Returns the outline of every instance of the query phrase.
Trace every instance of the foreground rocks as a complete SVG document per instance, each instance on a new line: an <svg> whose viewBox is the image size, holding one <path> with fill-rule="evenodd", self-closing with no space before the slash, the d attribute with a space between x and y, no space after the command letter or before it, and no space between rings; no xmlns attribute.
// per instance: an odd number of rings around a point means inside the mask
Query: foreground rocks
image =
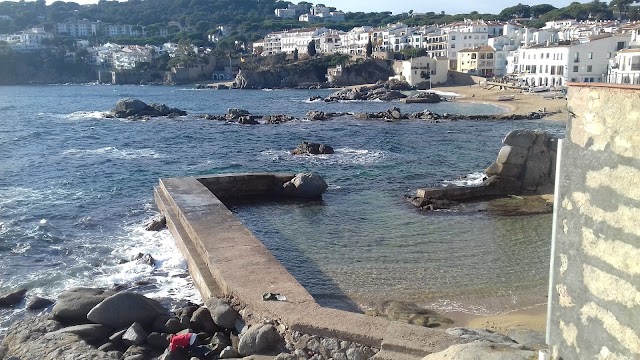
<svg viewBox="0 0 640 360"><path fill-rule="evenodd" d="M499 212L501 206L508 210L503 212L514 215L527 214L526 207L532 205L533 213L550 212L552 208L547 199L529 196L539 194L552 194L554 189L556 159L557 155L557 139L542 131L532 130L514 130L505 137L503 141L504 146L500 151L495 162L484 171L488 177L478 186L450 186L438 188L419 189L411 201L415 206L425 210L458 209L467 206L463 204L476 202L480 200L491 200ZM491 207L469 206L478 211L485 211ZM508 200L492 200L497 198L510 199Z"/></svg>
<svg viewBox="0 0 640 360"><path fill-rule="evenodd" d="M320 198L323 193L328 189L328 185L324 179L320 175L313 173L302 173L296 175L294 178L283 185L283 194L290 197L309 198Z"/></svg>
<svg viewBox="0 0 640 360"><path fill-rule="evenodd" d="M125 118L132 119L143 119L162 116L171 117L186 116L187 112L176 108L171 108L164 104L154 104L156 103L147 104L140 100L131 98L126 98L118 101L115 108L107 117Z"/></svg>

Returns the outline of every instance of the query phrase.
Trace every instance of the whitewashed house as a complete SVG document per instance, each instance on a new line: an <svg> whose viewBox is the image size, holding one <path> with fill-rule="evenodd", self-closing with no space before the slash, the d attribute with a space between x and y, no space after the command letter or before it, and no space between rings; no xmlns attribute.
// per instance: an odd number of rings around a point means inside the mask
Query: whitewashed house
<svg viewBox="0 0 640 360"><path fill-rule="evenodd" d="M400 80L404 80L412 86L424 82L429 82L434 85L446 82L448 77L448 62L446 59L429 57L424 56L410 59L397 61L394 65L394 69L396 69L396 73L400 73L396 78Z"/></svg>

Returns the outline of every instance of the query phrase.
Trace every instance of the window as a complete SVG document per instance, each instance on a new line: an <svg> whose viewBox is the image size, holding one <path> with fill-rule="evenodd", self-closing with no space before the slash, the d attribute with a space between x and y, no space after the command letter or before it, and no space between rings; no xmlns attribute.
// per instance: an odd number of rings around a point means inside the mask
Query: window
<svg viewBox="0 0 640 360"><path fill-rule="evenodd" d="M492 53L488 53L486 57L488 59L493 59L494 57Z"/></svg>
<svg viewBox="0 0 640 360"><path fill-rule="evenodd" d="M546 53L546 58L549 59L550 57L550 53Z"/></svg>
<svg viewBox="0 0 640 360"><path fill-rule="evenodd" d="M578 66L574 66L573 68L573 72L578 72L579 71L579 67Z"/></svg>
<svg viewBox="0 0 640 360"><path fill-rule="evenodd" d="M588 59L593 59L593 52L589 52L588 55Z"/></svg>
<svg viewBox="0 0 640 360"><path fill-rule="evenodd" d="M617 49L618 51L624 49L625 47L625 43L623 42L618 42L617 45Z"/></svg>
<svg viewBox="0 0 640 360"><path fill-rule="evenodd" d="M593 66L589 65L587 67L587 72L592 72L592 67Z"/></svg>
<svg viewBox="0 0 640 360"><path fill-rule="evenodd" d="M455 43L451 44L451 49L454 49L455 47Z"/></svg>
<svg viewBox="0 0 640 360"><path fill-rule="evenodd" d="M580 61L579 57L579 53L576 52L574 55L574 62L576 62L576 63Z"/></svg>
<svg viewBox="0 0 640 360"><path fill-rule="evenodd" d="M455 41L456 39L455 35L453 35L450 37L452 38L450 39Z"/></svg>
<svg viewBox="0 0 640 360"><path fill-rule="evenodd" d="M607 59L610 59L611 57L611 53L609 53L611 52L607 53Z"/></svg>

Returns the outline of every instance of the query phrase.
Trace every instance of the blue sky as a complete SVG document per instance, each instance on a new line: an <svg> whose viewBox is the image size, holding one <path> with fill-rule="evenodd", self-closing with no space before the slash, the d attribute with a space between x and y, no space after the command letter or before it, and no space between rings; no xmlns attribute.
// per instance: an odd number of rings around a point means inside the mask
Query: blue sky
<svg viewBox="0 0 640 360"><path fill-rule="evenodd" d="M510 0L495 0L489 1L467 0L434 1L432 0L315 0L317 1L306 0L315 4L323 3L327 6L334 6L340 10L347 12L352 11L376 12L385 11L391 11L395 13L407 12L412 9L415 12L437 12L444 11L450 14L463 13L468 13L475 10L481 13L498 13L504 8L516 5L519 3L530 5L542 4L543 3L551 4L556 7L563 7L577 0L549 0L544 1ZM584 3L589 2L589 0L578 0L576 1ZM294 0L289 0L295 3L298 2Z"/></svg>

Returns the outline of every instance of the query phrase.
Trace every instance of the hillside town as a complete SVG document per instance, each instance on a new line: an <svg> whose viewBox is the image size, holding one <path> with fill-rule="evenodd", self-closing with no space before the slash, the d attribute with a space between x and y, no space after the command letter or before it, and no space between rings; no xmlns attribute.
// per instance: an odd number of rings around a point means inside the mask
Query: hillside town
<svg viewBox="0 0 640 360"><path fill-rule="evenodd" d="M341 54L348 55L352 61L368 58L396 61L390 67L394 69L397 78L414 85L428 80L433 85L446 82L454 72L495 79L540 90L565 86L569 82L603 82L625 84L640 84L640 22L625 20L598 20L588 21L568 20L550 21L540 28L529 27L526 19L514 19L507 21L464 20L447 24L412 26L399 22L380 27L358 26L347 31L331 28L344 19L345 13L334 8L306 3L275 9L275 18L294 19L319 25L311 27L269 32L262 39L251 42L236 41L227 53L229 58L225 67L219 61L212 67L210 61L195 64L183 61L173 61L170 72L181 73L180 69L197 67L198 71L189 70L184 80L232 80L247 57L265 57L281 54L297 59L299 55L312 55ZM129 45L112 42L96 43L96 38L147 38L153 35L163 39L183 28L179 22L168 22L165 27L105 23L98 21L68 19L54 24L51 31L38 27L11 34L0 34L0 46L18 52L36 51L53 46L55 39L65 38L73 41L72 51L67 52L68 59L80 60L100 71L126 71L139 70L160 57L177 60L187 54L193 57L211 56L217 44L228 34L227 26L219 26L207 32L208 46L169 42L159 45ZM328 80L339 77L344 63L329 69ZM8 16L0 14L0 21L11 21Z"/></svg>

